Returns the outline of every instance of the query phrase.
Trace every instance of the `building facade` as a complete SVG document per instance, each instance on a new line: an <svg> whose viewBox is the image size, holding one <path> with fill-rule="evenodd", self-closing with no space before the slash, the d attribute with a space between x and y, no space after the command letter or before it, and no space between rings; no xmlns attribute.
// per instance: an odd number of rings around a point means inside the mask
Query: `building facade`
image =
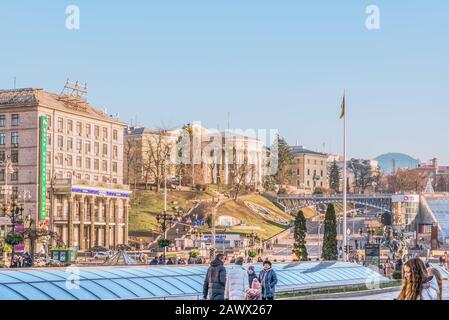
<svg viewBox="0 0 449 320"><path fill-rule="evenodd" d="M141 127L129 127L124 130L124 179L125 183L130 185L134 188L142 187L155 183L155 175L159 176L163 176L163 160L168 156L175 152L175 145L178 138L178 131L159 131ZM175 175L175 168L167 161L167 177L171 177Z"/></svg>
<svg viewBox="0 0 449 320"><path fill-rule="evenodd" d="M300 191L310 193L314 192L316 188L327 189L329 184L328 181L328 165L327 161L328 157L326 154L313 151L300 146L292 146L291 150L294 155L294 159L290 168L291 175L289 178L289 182L290 186L295 188Z"/></svg>
<svg viewBox="0 0 449 320"><path fill-rule="evenodd" d="M11 190L10 194L3 195L3 202L15 199L24 204L24 214L37 223L48 225L49 229L57 234L64 244L70 247L77 246L78 250L85 250L94 246L103 246L110 247L128 242L128 211L130 190L123 182L123 131L126 125L117 119L92 107L80 96L65 94L58 95L38 89L0 90L0 159L0 184L4 183L3 190ZM46 136L42 139L41 135L43 128L42 123L45 123ZM12 166L12 173L6 167L9 160ZM56 239L52 238L49 243L43 245L55 244ZM41 202L46 202L43 210ZM47 170L41 172L42 167Z"/></svg>
<svg viewBox="0 0 449 320"><path fill-rule="evenodd" d="M166 148L170 149L168 157L167 173L169 181L182 181L182 185L191 184L222 184L231 185L236 175L235 171L239 169L247 185L251 185L257 188L262 184L262 178L264 174L264 162L266 155L266 150L263 142L255 138L230 132L211 132L198 125L193 125L191 130L192 135L188 137L187 132L181 129L163 132L141 127L132 127L125 130L124 175L126 181L133 187L141 187L146 184L155 182L154 176L156 172L148 166L154 166L163 159L161 155Z"/></svg>

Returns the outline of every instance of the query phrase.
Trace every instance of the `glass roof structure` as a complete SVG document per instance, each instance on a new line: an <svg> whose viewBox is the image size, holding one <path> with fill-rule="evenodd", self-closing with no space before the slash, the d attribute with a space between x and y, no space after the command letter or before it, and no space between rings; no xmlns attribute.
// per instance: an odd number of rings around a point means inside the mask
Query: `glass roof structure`
<svg viewBox="0 0 449 320"><path fill-rule="evenodd" d="M426 201L432 212L442 232L444 238L449 238L449 198L427 198Z"/></svg>
<svg viewBox="0 0 449 320"><path fill-rule="evenodd" d="M138 299L200 299L204 280L208 266L128 266L126 267L90 267L59 269L28 269L0 270L0 300L115 300ZM277 292L288 290L359 284L376 281L382 282L388 280L370 269L356 264L340 262L307 262L305 263L279 264L272 265L278 276ZM261 270L262 265L254 265L257 273Z"/></svg>
<svg viewBox="0 0 449 320"><path fill-rule="evenodd" d="M439 264L434 263L430 263L430 265L431 267L436 269L440 272L443 279L449 279L449 273L444 267L439 265Z"/></svg>

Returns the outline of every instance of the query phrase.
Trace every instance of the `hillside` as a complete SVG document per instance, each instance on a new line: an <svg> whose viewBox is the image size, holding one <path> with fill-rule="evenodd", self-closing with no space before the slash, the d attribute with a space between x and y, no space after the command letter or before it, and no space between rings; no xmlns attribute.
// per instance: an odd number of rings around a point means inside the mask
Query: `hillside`
<svg viewBox="0 0 449 320"><path fill-rule="evenodd" d="M257 195L241 196L237 201L231 200L225 202L217 209L217 221L219 216L230 216L241 221L241 225L237 225L227 229L227 233L249 234L254 231L265 239L269 238L277 234L288 228L288 225L279 222L280 219L290 222L293 218L284 212L264 197ZM250 208L248 204L253 204L265 211L265 210L271 214L262 214ZM310 216L314 215L311 210L305 215ZM219 228L216 232L220 232Z"/></svg>
<svg viewBox="0 0 449 320"><path fill-rule="evenodd" d="M129 231L130 235L137 233L143 233L155 230L160 230L156 220L156 215L164 210L164 191L157 193L154 191L138 191L132 196L129 218ZM167 195L167 209L168 213L174 213L174 207L179 207L185 212L191 209L194 205L194 200L211 199L214 195L213 193L198 191L169 191Z"/></svg>

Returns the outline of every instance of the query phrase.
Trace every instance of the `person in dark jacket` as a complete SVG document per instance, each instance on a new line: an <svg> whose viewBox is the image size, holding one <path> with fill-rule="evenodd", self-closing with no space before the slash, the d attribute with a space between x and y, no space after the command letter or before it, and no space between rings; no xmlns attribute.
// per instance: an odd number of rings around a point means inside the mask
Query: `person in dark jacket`
<svg viewBox="0 0 449 320"><path fill-rule="evenodd" d="M224 300L224 296L226 281L226 270L224 266L225 256L222 254L218 254L215 259L211 263L209 268L207 272L203 287L203 298L210 300Z"/></svg>
<svg viewBox="0 0 449 320"><path fill-rule="evenodd" d="M157 257L155 257L150 261L150 265L157 265L158 264L158 260Z"/></svg>
<svg viewBox="0 0 449 320"><path fill-rule="evenodd" d="M248 275L248 280L250 288L252 287L253 280L258 278L257 277L257 276L255 272L254 266L249 266L247 271Z"/></svg>
<svg viewBox="0 0 449 320"><path fill-rule="evenodd" d="M263 269L260 273L258 279L261 284L262 288L262 300L274 300L275 294L275 287L277 283L277 276L275 272L272 268L272 265L270 261L266 260L263 264Z"/></svg>

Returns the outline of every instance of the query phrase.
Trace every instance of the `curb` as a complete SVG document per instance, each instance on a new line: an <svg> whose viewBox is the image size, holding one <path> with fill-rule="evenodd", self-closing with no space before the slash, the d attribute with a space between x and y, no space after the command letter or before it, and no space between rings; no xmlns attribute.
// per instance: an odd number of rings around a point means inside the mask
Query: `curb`
<svg viewBox="0 0 449 320"><path fill-rule="evenodd" d="M385 293L394 292L400 290L400 287L389 287L391 288L386 288L370 290L367 290L352 292L333 293L327 294L320 294L314 295L283 298L277 300L313 300L326 299L352 297L356 297L374 295Z"/></svg>

